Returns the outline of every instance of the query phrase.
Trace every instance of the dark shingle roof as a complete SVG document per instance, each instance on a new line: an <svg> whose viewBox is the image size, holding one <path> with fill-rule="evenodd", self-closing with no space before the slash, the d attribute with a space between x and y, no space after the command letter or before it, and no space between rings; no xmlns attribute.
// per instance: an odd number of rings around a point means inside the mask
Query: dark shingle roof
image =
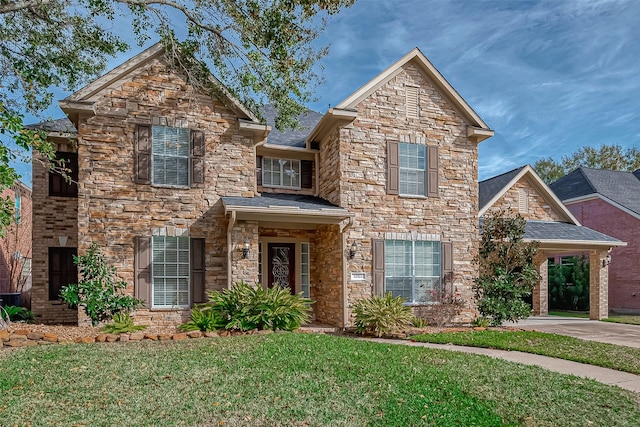
<svg viewBox="0 0 640 427"><path fill-rule="evenodd" d="M484 208L486 204L490 202L492 198L501 191L525 166L522 166L502 174L480 182L479 185L479 207L481 211Z"/></svg>
<svg viewBox="0 0 640 427"><path fill-rule="evenodd" d="M318 210L323 209L344 210L323 199L316 197L306 195L270 193L262 193L262 196L252 197L221 197L225 206L259 207L263 208L274 207L283 207L296 208L306 210Z"/></svg>
<svg viewBox="0 0 640 427"><path fill-rule="evenodd" d="M592 194L598 194L622 206L639 215L640 215L640 183L639 174L628 172L592 169L581 167L552 183L550 187L562 201Z"/></svg>
<svg viewBox="0 0 640 427"><path fill-rule="evenodd" d="M636 178L640 180L640 168L636 170L633 173Z"/></svg>
<svg viewBox="0 0 640 427"><path fill-rule="evenodd" d="M534 221L531 220L526 222L525 234L524 238L533 240L544 241L552 240L557 241L566 241L603 242L622 243L619 240L584 226L579 226L572 224L560 222Z"/></svg>
<svg viewBox="0 0 640 427"><path fill-rule="evenodd" d="M272 104L264 105L262 112L268 125L272 127L267 140L268 144L289 146L294 147L305 147L305 140L323 116L323 114L310 110L298 116L299 127L294 130L289 129L281 131L275 128L275 118L277 113L275 108Z"/></svg>
<svg viewBox="0 0 640 427"><path fill-rule="evenodd" d="M46 121L34 124L26 125L25 128L30 129L40 129L49 132L74 133L73 134L78 132L71 121L67 117L59 119Z"/></svg>

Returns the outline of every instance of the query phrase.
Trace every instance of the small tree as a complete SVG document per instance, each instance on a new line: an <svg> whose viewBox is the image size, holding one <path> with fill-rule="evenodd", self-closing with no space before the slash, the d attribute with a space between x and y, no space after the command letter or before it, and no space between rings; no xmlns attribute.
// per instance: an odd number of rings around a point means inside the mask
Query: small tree
<svg viewBox="0 0 640 427"><path fill-rule="evenodd" d="M538 242L523 242L526 220L518 214L514 216L511 212L500 210L488 214L484 219L478 260L479 264L479 276L475 281L474 290L479 310L482 316L488 318L493 326L501 325L505 321L515 321L528 317L531 313L531 308L522 298L531 295L534 286L540 281L540 276L533 263L533 258L538 248Z"/></svg>
<svg viewBox="0 0 640 427"><path fill-rule="evenodd" d="M92 243L86 255L80 256L74 256L74 263L78 266L80 279L78 284L70 284L61 288L60 296L72 309L82 305L84 311L91 319L95 327L99 322L111 319L116 314L122 312L128 312L135 309L144 302L123 293L128 283L121 281L116 281L115 275L116 269L108 264L104 255L96 243Z"/></svg>

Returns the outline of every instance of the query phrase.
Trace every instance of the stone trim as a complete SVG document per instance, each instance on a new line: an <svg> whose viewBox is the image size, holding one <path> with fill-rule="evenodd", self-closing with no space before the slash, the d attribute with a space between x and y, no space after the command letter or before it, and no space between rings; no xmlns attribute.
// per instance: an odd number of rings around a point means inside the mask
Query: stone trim
<svg viewBox="0 0 640 427"><path fill-rule="evenodd" d="M431 234L419 233L415 231L406 233L396 232L387 232L383 235L385 240L394 240L417 241L441 241L441 236L436 234Z"/></svg>
<svg viewBox="0 0 640 427"><path fill-rule="evenodd" d="M167 226L163 227L153 227L151 233L152 236L158 236L179 237L185 237L190 235L189 229L185 228L180 228L173 226Z"/></svg>

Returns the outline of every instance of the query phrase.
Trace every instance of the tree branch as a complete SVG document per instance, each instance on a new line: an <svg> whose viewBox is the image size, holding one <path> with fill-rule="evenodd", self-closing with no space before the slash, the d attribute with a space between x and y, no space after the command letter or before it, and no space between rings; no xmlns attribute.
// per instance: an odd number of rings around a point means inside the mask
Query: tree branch
<svg viewBox="0 0 640 427"><path fill-rule="evenodd" d="M26 9L32 9L41 7L43 5L49 4L53 1L49 0L26 0L22 1L17 1L6 4L0 4L0 14L4 14L18 11Z"/></svg>

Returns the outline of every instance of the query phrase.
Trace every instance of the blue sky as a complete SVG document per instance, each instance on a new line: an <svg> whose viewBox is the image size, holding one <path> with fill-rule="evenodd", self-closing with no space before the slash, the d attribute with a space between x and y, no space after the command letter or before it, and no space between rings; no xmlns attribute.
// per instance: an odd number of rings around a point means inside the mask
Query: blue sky
<svg viewBox="0 0 640 427"><path fill-rule="evenodd" d="M640 146L640 2L636 0L473 1L465 0L356 0L355 5L330 18L326 30L319 40L319 44L331 44L331 51L319 64L323 69L324 81L317 89L317 101L308 107L321 112L341 101L413 48L418 47L495 132L494 137L481 143L479 152L480 180L548 156L558 158L586 145L619 144L625 147ZM129 53L110 62L115 66L141 50L137 47ZM30 165L19 167L25 182L30 182ZM53 107L48 113L57 118L63 114Z"/></svg>

